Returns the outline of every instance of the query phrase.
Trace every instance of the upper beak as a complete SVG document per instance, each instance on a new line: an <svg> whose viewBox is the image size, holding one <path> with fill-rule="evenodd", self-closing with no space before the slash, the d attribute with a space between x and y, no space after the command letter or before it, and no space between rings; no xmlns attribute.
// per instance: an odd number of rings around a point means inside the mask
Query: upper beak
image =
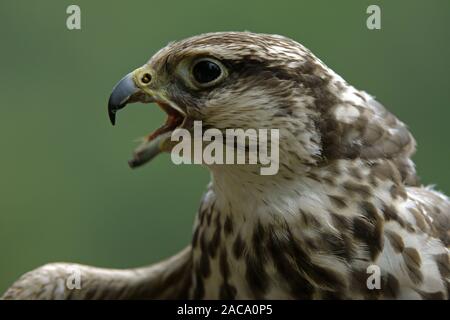
<svg viewBox="0 0 450 320"><path fill-rule="evenodd" d="M121 79L114 87L109 99L108 104L108 113L110 120L113 126L115 124L116 112L121 109L125 107L128 103L139 102L153 102L153 98L143 92L135 83L134 78L134 70Z"/></svg>

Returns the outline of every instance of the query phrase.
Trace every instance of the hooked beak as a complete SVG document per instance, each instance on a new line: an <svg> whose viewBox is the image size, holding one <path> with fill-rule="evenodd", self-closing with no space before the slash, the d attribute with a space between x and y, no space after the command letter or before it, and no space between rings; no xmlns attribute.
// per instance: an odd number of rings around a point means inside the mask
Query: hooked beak
<svg viewBox="0 0 450 320"><path fill-rule="evenodd" d="M144 93L141 89L136 86L134 79L134 72L131 72L121 79L114 87L109 99L108 104L108 114L112 125L115 125L117 111L125 107L129 103L137 102L141 102L145 103L154 102L152 97Z"/></svg>
<svg viewBox="0 0 450 320"><path fill-rule="evenodd" d="M133 168L137 167L153 159L155 156L164 151L170 151L172 146L171 139L171 132L185 124L186 116L185 112L169 101L156 91L148 89L142 84L144 89L140 88L136 83L137 76L147 83L151 82L151 76L146 70L144 66L128 74L119 81L113 89L108 102L108 113L110 121L114 126L117 111L123 108L129 103L140 102L145 103L156 102L161 109L167 113L167 121L159 128L145 138L143 142L135 151L132 158L128 164ZM156 99L155 94L158 96Z"/></svg>

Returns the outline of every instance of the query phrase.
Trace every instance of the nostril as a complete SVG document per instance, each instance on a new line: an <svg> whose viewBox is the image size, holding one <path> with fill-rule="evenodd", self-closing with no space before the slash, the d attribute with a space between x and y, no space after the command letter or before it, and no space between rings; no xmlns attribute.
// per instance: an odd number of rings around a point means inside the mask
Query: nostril
<svg viewBox="0 0 450 320"><path fill-rule="evenodd" d="M150 74L149 73L145 73L142 77L141 79L142 83L147 84L151 81L152 78Z"/></svg>

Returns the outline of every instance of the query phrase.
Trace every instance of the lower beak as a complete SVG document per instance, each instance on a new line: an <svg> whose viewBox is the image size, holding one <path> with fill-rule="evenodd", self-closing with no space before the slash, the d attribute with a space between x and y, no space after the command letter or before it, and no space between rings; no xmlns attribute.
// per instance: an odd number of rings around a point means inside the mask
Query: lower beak
<svg viewBox="0 0 450 320"><path fill-rule="evenodd" d="M116 112L121 109L125 107L129 103L138 102L142 102L146 103L153 102L153 98L145 93L139 88L136 85L134 80L133 71L121 79L114 87L109 99L108 106L108 113L110 120L113 126L115 124Z"/></svg>

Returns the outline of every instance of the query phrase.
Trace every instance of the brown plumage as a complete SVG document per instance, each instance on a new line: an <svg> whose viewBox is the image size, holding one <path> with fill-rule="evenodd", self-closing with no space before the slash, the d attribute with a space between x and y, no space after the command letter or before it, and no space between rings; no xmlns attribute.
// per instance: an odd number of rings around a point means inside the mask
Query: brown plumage
<svg viewBox="0 0 450 320"><path fill-rule="evenodd" d="M415 141L405 125L369 95L352 87L300 44L285 37L244 32L205 34L170 44L155 54L148 63L123 79L115 89L109 103L110 118L115 122L115 113L129 102L156 102L168 113L169 119L165 126L149 137L144 145L139 148L130 164L134 166L141 165L162 150L170 151L169 133L179 126L191 130L192 120L202 120L205 127L222 130L229 128L280 128L279 157L279 173L273 176L260 176L259 165L209 165L213 180L203 199L196 220L191 247L172 259L139 272L125 271L110 271L81 266L82 276L89 280L76 292L57 286L58 279L64 276L68 265L50 265L28 273L7 291L5 298L255 298L328 299L449 299L450 277L449 247L450 243L450 202L444 195L419 184L411 157L415 149ZM208 67L218 76L209 82L211 74L199 74L206 82L201 84L192 72L201 59L212 62ZM371 265L380 269L380 289L370 289L367 284Z"/></svg>

